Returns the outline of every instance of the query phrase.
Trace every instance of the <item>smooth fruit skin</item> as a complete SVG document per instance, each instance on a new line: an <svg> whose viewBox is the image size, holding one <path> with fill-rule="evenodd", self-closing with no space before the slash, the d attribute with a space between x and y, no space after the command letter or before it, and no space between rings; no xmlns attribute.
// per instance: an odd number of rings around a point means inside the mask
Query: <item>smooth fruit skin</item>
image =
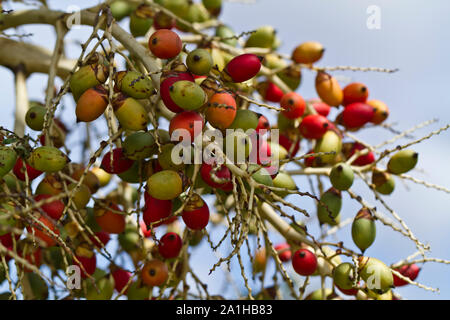
<svg viewBox="0 0 450 320"><path fill-rule="evenodd" d="M173 150L176 146L173 144L166 144L161 147L161 153L158 154L158 161L163 170L172 170L174 171L183 170L185 166L185 160L187 159L180 155L180 150Z"/></svg>
<svg viewBox="0 0 450 320"><path fill-rule="evenodd" d="M153 27L157 30L163 29L167 29L169 30L175 27L176 25L176 19L174 19L168 15L162 12L157 12L154 18Z"/></svg>
<svg viewBox="0 0 450 320"><path fill-rule="evenodd" d="M336 286L340 289L349 290L353 288L353 281L356 275L354 273L354 268L352 264L347 262L346 263L342 263L335 267L333 271L333 279Z"/></svg>
<svg viewBox="0 0 450 320"><path fill-rule="evenodd" d="M313 115L309 115L305 116L300 124L299 130L303 137L307 139L320 139L325 133L329 127L329 123L328 119L320 115L317 114Z"/></svg>
<svg viewBox="0 0 450 320"><path fill-rule="evenodd" d="M120 0L116 0L110 4L111 13L115 20L119 21L126 17L130 15L132 11L132 6L128 3L126 1Z"/></svg>
<svg viewBox="0 0 450 320"><path fill-rule="evenodd" d="M345 87L344 86L343 93L344 95L342 104L345 106L351 103L360 102L364 103L367 99L369 94L369 91L365 85L361 83L354 82L349 84Z"/></svg>
<svg viewBox="0 0 450 320"><path fill-rule="evenodd" d="M325 155L317 156L317 160L320 160L320 163L328 164L334 162L336 158L342 150L342 142L341 137L332 130L328 130L317 142L313 152L317 153L324 152L324 153L329 152L334 152L334 154Z"/></svg>
<svg viewBox="0 0 450 320"><path fill-rule="evenodd" d="M314 253L307 249L298 249L294 254L292 258L292 264L295 271L299 274L303 276L307 276L311 275L316 271L317 265L317 259Z"/></svg>
<svg viewBox="0 0 450 320"><path fill-rule="evenodd" d="M339 190L347 190L352 186L354 179L354 173L352 169L348 164L344 163L337 163L332 169L330 173L330 181L333 186L334 187Z"/></svg>
<svg viewBox="0 0 450 320"><path fill-rule="evenodd" d="M237 108L235 100L231 94L224 92L214 94L209 100L207 104L207 108L205 113L206 119L213 127L223 130L231 126L236 116L236 112Z"/></svg>
<svg viewBox="0 0 450 320"><path fill-rule="evenodd" d="M286 262L291 260L292 254L290 249L290 245L287 243L282 243L275 246L274 245L274 249L278 252L278 256L282 262Z"/></svg>
<svg viewBox="0 0 450 320"><path fill-rule="evenodd" d="M114 287L116 291L120 293L125 288L129 281L132 275L130 272L124 270L119 268L119 269L114 270L111 274L113 276L114 282ZM124 290L124 294L126 294L128 290Z"/></svg>
<svg viewBox="0 0 450 320"><path fill-rule="evenodd" d="M183 243L181 238L177 233L173 232L169 232L164 235L160 240L160 242L158 246L158 251L163 258L168 259L174 258L178 256L182 247Z"/></svg>
<svg viewBox="0 0 450 320"><path fill-rule="evenodd" d="M137 160L142 160L150 157L153 153L155 142L155 138L151 133L147 132L135 132L126 137L126 138L122 145L124 154L128 159Z"/></svg>
<svg viewBox="0 0 450 320"><path fill-rule="evenodd" d="M165 219L171 215L173 207L172 200L161 200L154 198L149 195L145 195L146 197L145 206L143 210L143 219L146 226L150 226L154 228L159 226L165 223L169 222L170 219ZM161 222L157 222L164 219L166 220Z"/></svg>
<svg viewBox="0 0 450 320"><path fill-rule="evenodd" d="M118 234L122 233L125 229L125 214L118 213L116 212L121 212L120 208L114 203L110 202L111 203L105 203L105 206L98 206L94 207L95 220L102 230L109 233L114 234Z"/></svg>
<svg viewBox="0 0 450 320"><path fill-rule="evenodd" d="M74 195L72 199L72 204L77 210L84 209L89 201L90 201L91 195L89 188L86 185L82 184L77 190ZM72 183L68 185L68 190L72 190L76 187L77 183Z"/></svg>
<svg viewBox="0 0 450 320"><path fill-rule="evenodd" d="M262 96L264 100L272 102L279 103L283 97L284 93L279 87L271 82L267 81L264 82L260 83L259 83L257 87L258 93Z"/></svg>
<svg viewBox="0 0 450 320"><path fill-rule="evenodd" d="M59 200L54 200L50 202L44 200L52 197L51 195L47 195L41 194L43 195L37 195L33 198L36 202L40 202L42 200L47 203L45 203L40 206L41 209L54 220L59 220L61 217L65 206L63 202Z"/></svg>
<svg viewBox="0 0 450 320"><path fill-rule="evenodd" d="M187 227L192 230L199 230L204 229L207 225L209 221L210 212L208 206L200 196L196 194L193 194L186 205L184 209L182 214L182 218Z"/></svg>
<svg viewBox="0 0 450 320"><path fill-rule="evenodd" d="M244 132L250 129L256 129L257 126L259 121L258 116L256 113L250 110L244 109L241 109L237 110L236 115L233 122L232 123L229 127L229 129L242 129Z"/></svg>
<svg viewBox="0 0 450 320"><path fill-rule="evenodd" d="M163 75L160 86L160 95L162 100L167 108L171 111L177 113L185 111L175 103L172 99L170 95L170 88L175 82L184 80L194 82L194 77L190 73L186 72L175 72Z"/></svg>
<svg viewBox="0 0 450 320"><path fill-rule="evenodd" d="M388 172L395 174L402 174L407 172L413 169L416 165L418 161L418 153L413 150L409 149L405 149L398 152L391 157L388 163Z"/></svg>
<svg viewBox="0 0 450 320"><path fill-rule="evenodd" d="M298 94L294 92L290 92L285 94L282 98L280 102L280 105L283 109L282 113L286 118L291 119L295 119L301 117L304 113L306 108L306 104L303 98Z"/></svg>
<svg viewBox="0 0 450 320"><path fill-rule="evenodd" d="M387 195L391 194L394 190L395 186L395 181L392 175L387 172L382 171L377 169L374 169L372 175L372 184L376 186L375 187L376 191L382 194Z"/></svg>
<svg viewBox="0 0 450 320"><path fill-rule="evenodd" d="M161 29L153 33L149 40L148 45L151 52L157 57L161 59L169 59L173 58L178 55L181 51L183 45L181 40L179 36L174 32L170 30L166 29Z"/></svg>
<svg viewBox="0 0 450 320"><path fill-rule="evenodd" d="M78 266L80 267L80 272L82 278L84 279L88 278L88 275L92 275L95 272L97 263L95 254L92 251L92 256L87 257L87 256L76 255L77 261L74 259L73 263ZM84 267L82 269L81 266L82 266Z"/></svg>
<svg viewBox="0 0 450 320"><path fill-rule="evenodd" d="M12 148L4 146L0 146L0 178L1 178L11 171L15 165L17 161L17 155L15 151Z"/></svg>
<svg viewBox="0 0 450 320"><path fill-rule="evenodd" d="M265 270L267 263L267 258L266 249L264 248L259 249L261 250L257 250L253 259L252 265L253 269L253 273L257 273L262 272Z"/></svg>
<svg viewBox="0 0 450 320"><path fill-rule="evenodd" d="M119 174L124 172L128 170L133 165L134 161L129 159L125 156L123 148L117 148L112 150L112 160L111 157L111 151L107 152L103 157L101 164L101 168L105 171L110 174Z"/></svg>
<svg viewBox="0 0 450 320"><path fill-rule="evenodd" d="M377 100L370 100L366 102L366 103L374 108L374 114L370 122L375 124L379 124L386 120L389 115L389 109L386 104L381 101Z"/></svg>
<svg viewBox="0 0 450 320"><path fill-rule="evenodd" d="M288 174L284 172L278 172L277 176L273 179L273 186L279 188L284 188L288 190L297 190L297 186L293 178ZM284 198L285 197L289 195L290 194L286 191L274 191L274 193Z"/></svg>
<svg viewBox="0 0 450 320"><path fill-rule="evenodd" d="M220 41L229 45L235 47L237 43L237 39L231 38L236 35L235 34L235 33L229 26L223 25L221 25L217 27L215 32L215 36L223 38L228 38L225 40L220 40ZM230 38L232 39L227 39Z"/></svg>
<svg viewBox="0 0 450 320"><path fill-rule="evenodd" d="M101 168L99 167L92 167L91 172L93 172L97 177L99 181L100 187L101 187L107 186L111 179L111 175Z"/></svg>
<svg viewBox="0 0 450 320"><path fill-rule="evenodd" d="M330 112L331 108L329 105L319 100L316 101L312 100L313 101L309 101L309 102L316 111L319 114L325 117L327 117Z"/></svg>
<svg viewBox="0 0 450 320"><path fill-rule="evenodd" d="M353 222L352 227L352 237L355 244L360 250L364 253L366 249L370 247L374 241L376 237L376 229L375 220L373 216L370 211L366 208L362 208L357 214Z"/></svg>
<svg viewBox="0 0 450 320"><path fill-rule="evenodd" d="M260 118L258 118L258 123L256 129L255 127L256 133L260 134L264 133L261 131L266 130L268 131L270 128L270 124L268 120L264 115L260 114L256 115Z"/></svg>
<svg viewBox="0 0 450 320"><path fill-rule="evenodd" d="M33 130L37 131L41 131L43 128L44 122L44 118L47 110L44 106L40 105L35 105L30 108L27 112L25 117L25 121L28 127L29 127Z"/></svg>
<svg viewBox="0 0 450 320"><path fill-rule="evenodd" d="M390 290L393 286L393 276L390 268L381 261L375 258L370 257L359 257L359 269L358 271L361 277L366 283L369 289L379 294L385 293Z"/></svg>
<svg viewBox="0 0 450 320"><path fill-rule="evenodd" d="M145 36L148 31L153 23L152 14L153 16L152 8L142 3L135 11L131 13L130 17L129 26L131 34L135 37Z"/></svg>
<svg viewBox="0 0 450 320"><path fill-rule="evenodd" d="M76 108L76 112L77 122L90 122L95 120L101 116L107 108L108 104L108 94L106 90L102 85L98 85L85 91L81 96L77 102Z"/></svg>
<svg viewBox="0 0 450 320"><path fill-rule="evenodd" d="M94 63L96 64L87 65L82 67L72 75L70 82L71 91L76 102L85 91L100 84L105 82L108 76L108 67L100 63Z"/></svg>
<svg viewBox="0 0 450 320"><path fill-rule="evenodd" d="M204 105L207 99L206 94L202 88L194 82L183 80L174 83L169 89L171 98L176 105L180 107L184 110L194 110L198 109Z"/></svg>
<svg viewBox="0 0 450 320"><path fill-rule="evenodd" d="M207 184L213 188L217 188L226 191L231 191L233 187L231 180L231 173L229 169L224 165L218 166L220 167L213 172L214 166L206 163L203 163L201 167L200 172L202 178L205 182ZM212 176L212 174L219 179L213 179Z"/></svg>
<svg viewBox="0 0 450 320"><path fill-rule="evenodd" d="M312 41L308 41L301 44L295 48L292 54L292 60L296 63L307 64L311 64L316 62L320 60L325 50L321 44L317 42Z"/></svg>
<svg viewBox="0 0 450 320"><path fill-rule="evenodd" d="M258 28L255 32L250 35L246 42L245 47L251 47L268 48L272 48L273 43L274 43L276 32L272 26L263 26Z"/></svg>
<svg viewBox="0 0 450 320"><path fill-rule="evenodd" d="M37 170L50 173L59 171L64 168L67 163L70 162L69 158L63 152L58 149L54 147L43 146L37 148L33 150L30 156L27 160L28 164Z"/></svg>
<svg viewBox="0 0 450 320"><path fill-rule="evenodd" d="M146 110L142 104L133 98L126 96L120 93L113 101L112 103L116 117L122 127L127 130L138 131L147 129L147 125L150 120L148 114Z"/></svg>
<svg viewBox="0 0 450 320"><path fill-rule="evenodd" d="M198 113L194 111L183 111L171 119L169 126L169 134L172 141L184 141L184 139L188 139L188 141L193 142L196 136L202 133L204 126L204 120L202 116ZM180 128L179 137L177 133L173 134ZM184 136L187 132L190 136ZM187 130L185 131L180 131L182 130Z"/></svg>
<svg viewBox="0 0 450 320"><path fill-rule="evenodd" d="M375 160L375 156L373 152L369 151L366 155L362 155L357 158L353 161L352 165L361 166L367 165L373 163ZM354 143L350 151L349 157L353 156L357 151L366 149L366 147L365 146L361 144L356 142L357 143Z"/></svg>
<svg viewBox="0 0 450 320"><path fill-rule="evenodd" d="M286 135L284 134L280 134L279 137L279 144L289 153L289 157L292 157L296 155L300 149L300 139L296 139L298 140L296 142L290 138Z"/></svg>
<svg viewBox="0 0 450 320"><path fill-rule="evenodd" d="M153 197L160 200L171 200L179 196L183 191L183 180L177 172L170 170L163 170L152 175L147 181L147 192Z"/></svg>
<svg viewBox="0 0 450 320"><path fill-rule="evenodd" d="M402 267L393 269L397 271L402 275L408 278L413 281L417 278L419 273L421 269L415 264L412 264L408 265L403 265ZM410 283L400 278L394 274L393 273L394 286L397 287L404 286Z"/></svg>
<svg viewBox="0 0 450 320"><path fill-rule="evenodd" d="M342 206L342 196L340 191L334 188L331 188L324 192L319 200L322 202L317 204L317 210L318 218L321 223L325 223L331 225L337 225L340 221L340 213Z"/></svg>
<svg viewBox="0 0 450 320"><path fill-rule="evenodd" d="M233 58L225 67L224 71L225 75L224 74L225 80L235 82L233 83L238 83L246 81L252 78L257 75L260 70L262 58L257 56L253 54L243 54Z"/></svg>
<svg viewBox="0 0 450 320"><path fill-rule="evenodd" d="M186 64L190 72L196 75L207 75L210 71L213 66L213 60L210 53L205 49L198 49L191 51L188 55L186 59Z"/></svg>
<svg viewBox="0 0 450 320"><path fill-rule="evenodd" d="M86 299L89 300L111 300L112 296L113 296L114 286L114 278L111 276L106 276L96 281L96 286L97 287L99 291L95 288L94 287L91 282L88 282L86 295Z"/></svg>
<svg viewBox="0 0 450 320"><path fill-rule="evenodd" d="M152 259L145 264L142 270L142 279L144 284L151 287L155 286L159 286L163 284L167 281L168 277L168 270L166 264L160 260Z"/></svg>
<svg viewBox="0 0 450 320"><path fill-rule="evenodd" d="M372 120L374 113L373 108L369 105L364 103L356 102L357 103L352 103L346 106L342 114L342 120L345 127L350 129L359 128Z"/></svg>
<svg viewBox="0 0 450 320"><path fill-rule="evenodd" d="M139 72L135 71L123 71L116 73L114 80L116 89L129 96L136 99L145 99L150 97L155 91L151 78Z"/></svg>
<svg viewBox="0 0 450 320"><path fill-rule="evenodd" d="M47 247L51 247L56 245L57 243L54 237L48 230L43 227L42 227L41 223L47 227L54 234L58 236L60 233L57 227L51 220L47 218L43 215L42 215L37 219L41 222L40 223L36 222L33 219L33 224L31 227L27 227L28 232L30 233L34 233L34 236L40 239L46 243Z"/></svg>
<svg viewBox="0 0 450 320"><path fill-rule="evenodd" d="M342 104L343 98L343 92L339 84L335 78L328 74L324 72L318 72L316 77L315 84L316 91L322 101L331 106L338 106Z"/></svg>

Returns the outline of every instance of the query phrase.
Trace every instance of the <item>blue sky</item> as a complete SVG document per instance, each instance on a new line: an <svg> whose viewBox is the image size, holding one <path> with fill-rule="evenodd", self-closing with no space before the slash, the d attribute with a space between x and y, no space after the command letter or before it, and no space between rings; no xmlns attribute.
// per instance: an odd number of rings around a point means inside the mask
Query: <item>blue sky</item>
<svg viewBox="0 0 450 320"><path fill-rule="evenodd" d="M348 65L399 68L399 72L392 74L343 71L332 73L343 78L342 85L354 81L363 82L368 86L371 98L386 102L391 112L388 123L398 123L396 128L402 131L428 119L439 118L439 123L416 132L414 136L419 137L448 123L450 119L450 98L448 92L450 65L448 54L450 47L450 19L450 1L408 1L322 0L310 1L288 0L256 0L253 5L226 1L221 18L238 32L252 30L260 26L269 24L276 28L278 35L283 41L280 51L288 55L301 42L312 40L321 42L327 50L318 66ZM449 195L408 182L404 184L397 180L397 190L386 200L406 222L419 239L430 244L432 249L428 256L450 259L450 242ZM420 153L418 167L411 175L439 185L450 187L450 172L448 168L450 157L449 134L445 133L414 147ZM450 299L450 266L433 263L426 263L418 278L421 283L441 289L440 295L410 286L401 288L397 291L407 299ZM415 248L412 242L377 223L377 239L367 253L388 263L393 263L413 253ZM202 279L208 283L212 292L221 290L223 276L218 273L206 276L216 259L204 243L197 249L193 250L193 261L200 261L195 267ZM14 99L13 77L9 70L0 68L0 90L2 94L3 116L0 120L2 126L13 127ZM34 36L26 40L52 49L55 36L51 28L44 26L26 26L21 32L33 32ZM46 83L46 76L34 75L27 81L30 98L43 99ZM392 136L387 130L375 128L364 130L356 135L369 142L376 144ZM298 91L304 98L315 98L314 73L304 70L302 83ZM377 30L368 30L366 23L368 16L366 10L371 5L379 6L381 15L381 28ZM360 206L345 195L342 218L354 217ZM49 6L63 10L75 3L81 7L93 5L94 1L50 1ZM313 202L307 199L290 196L289 201L314 212ZM352 242L349 225L336 235L350 247L355 248ZM88 28L72 31L69 37L83 41L88 37ZM360 182L353 188L374 205L375 201ZM67 112L62 116L70 127L75 127L73 112ZM80 48L71 43L67 54L71 57L77 57ZM68 97L63 100L65 108L74 110L73 98ZM299 178L297 184L301 190L309 190L307 180ZM310 229L314 234L318 234L317 222L312 221ZM232 272L239 278L237 265L232 263ZM80 138L73 134L70 138L74 143ZM222 254L228 253L225 246ZM233 293L231 288L226 294Z"/></svg>

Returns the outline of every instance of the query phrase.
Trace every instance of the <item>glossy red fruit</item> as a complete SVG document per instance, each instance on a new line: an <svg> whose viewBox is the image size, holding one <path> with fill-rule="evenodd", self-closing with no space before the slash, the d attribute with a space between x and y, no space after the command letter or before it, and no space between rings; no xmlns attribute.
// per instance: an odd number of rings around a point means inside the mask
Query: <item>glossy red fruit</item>
<svg viewBox="0 0 450 320"><path fill-rule="evenodd" d="M47 227L52 233L51 233L45 228L41 226L41 224L33 221L33 225L26 228L29 233L34 233L34 236L40 239L46 243L47 247L51 247L56 245L57 241L53 235L54 234L58 236L60 234L59 230L53 221L43 215L41 215L38 219L41 223Z"/></svg>
<svg viewBox="0 0 450 320"><path fill-rule="evenodd" d="M277 103L280 102L284 94L284 92L276 85L270 82L263 82L258 88L258 92L260 93L264 100Z"/></svg>
<svg viewBox="0 0 450 320"><path fill-rule="evenodd" d="M290 152L289 155L290 157L294 157L296 155L300 148L300 139L297 140L294 147L291 146L294 144L294 140L291 139L287 136L283 134L280 134L279 137L279 143L282 147L286 149L286 151ZM290 153L291 148L293 148L291 152Z"/></svg>
<svg viewBox="0 0 450 320"><path fill-rule="evenodd" d="M258 124L255 130L257 134L262 134L262 130L269 130L270 128L270 124L267 118L263 115L262 114L258 114Z"/></svg>
<svg viewBox="0 0 450 320"><path fill-rule="evenodd" d="M364 103L357 102L347 105L342 113L342 122L345 127L350 129L355 128L359 128L372 120L374 113L373 107L369 105Z"/></svg>
<svg viewBox="0 0 450 320"><path fill-rule="evenodd" d="M93 275L96 269L96 256L92 251L92 256L87 257L87 256L76 255L76 257L79 261L79 264L74 258L74 264L80 267L80 272L82 278L84 279L88 278L88 275ZM82 266L84 267L82 269L81 266Z"/></svg>
<svg viewBox="0 0 450 320"><path fill-rule="evenodd" d="M43 204L41 207L42 210L53 219L58 220L60 219L63 213L64 209L65 206L63 202L59 200L53 200L53 201ZM46 199L53 197L51 195L41 194L40 195L36 195L33 199L37 202Z"/></svg>
<svg viewBox="0 0 450 320"><path fill-rule="evenodd" d="M176 233L172 232L165 234L160 240L158 247L159 252L163 258L169 259L174 258L178 256L183 245L181 237Z"/></svg>
<svg viewBox="0 0 450 320"><path fill-rule="evenodd" d="M292 258L292 264L294 269L297 273L301 275L306 276L312 275L315 271L317 267L317 259L314 253L307 249L298 249L294 254Z"/></svg>
<svg viewBox="0 0 450 320"><path fill-rule="evenodd" d="M233 82L237 83L246 81L252 78L257 75L260 70L261 66L261 62L263 58L255 55L247 53L235 57L225 66L224 71L227 77Z"/></svg>
<svg viewBox="0 0 450 320"><path fill-rule="evenodd" d="M173 101L170 95L170 88L175 82L184 80L194 82L194 77L188 72L174 72L165 76L162 80L160 86L160 95L162 100L167 108L171 111L175 113L183 112L184 110L176 104Z"/></svg>
<svg viewBox="0 0 450 320"><path fill-rule="evenodd" d="M290 92L285 94L282 98L280 102L281 107L284 109L282 113L286 118L290 119L294 119L298 118L302 116L306 108L306 104L303 98L298 94L294 92Z"/></svg>
<svg viewBox="0 0 450 320"><path fill-rule="evenodd" d="M105 246L106 246L110 240L110 234L107 232L103 231L99 231L99 232L94 233L96 237L100 240L100 242L96 240L92 235L90 238L90 239L95 246L99 248L102 248L102 243L104 247Z"/></svg>
<svg viewBox="0 0 450 320"><path fill-rule="evenodd" d="M399 268L395 269L397 271L404 276L408 278L413 281L416 279L420 271L420 269L416 264L413 264L409 265L405 265ZM407 285L409 283L404 280L393 274L394 282L394 286L398 287Z"/></svg>
<svg viewBox="0 0 450 320"><path fill-rule="evenodd" d="M170 59L175 57L181 52L182 48L182 42L179 36L174 32L170 30L166 29L160 29L153 33L149 40L148 44L149 48L153 54L157 57L161 59Z"/></svg>
<svg viewBox="0 0 450 320"><path fill-rule="evenodd" d="M95 206L94 209L95 219L97 223L103 231L114 234L118 234L122 233L125 229L126 222L125 221L125 214L120 214L121 210L114 202L105 203L105 207Z"/></svg>
<svg viewBox="0 0 450 320"><path fill-rule="evenodd" d="M336 285L334 285L338 288L339 292L340 290L343 294L351 296L355 296L358 292L358 289L356 288L347 289L343 289Z"/></svg>
<svg viewBox="0 0 450 320"><path fill-rule="evenodd" d="M320 139L325 133L329 128L329 123L328 119L321 115L317 114L309 115L305 116L299 126L300 133L307 139Z"/></svg>
<svg viewBox="0 0 450 320"><path fill-rule="evenodd" d="M122 148L117 148L112 151L112 162L111 159L111 152L107 152L104 156L101 163L101 168L108 173L113 174L119 174L124 172L131 168L134 163L134 161L130 159L126 158L126 157Z"/></svg>
<svg viewBox="0 0 450 320"><path fill-rule="evenodd" d="M122 269L116 269L111 273L113 277L114 280L115 290L120 293L125 287L128 283L132 275L131 273ZM125 289L124 294L126 294L127 290L126 291Z"/></svg>
<svg viewBox="0 0 450 320"><path fill-rule="evenodd" d="M278 254L279 257L282 262L286 262L290 260L291 260L292 255L289 244L287 243L282 243L275 246L274 249L277 250Z"/></svg>
<svg viewBox="0 0 450 320"><path fill-rule="evenodd" d="M201 167L200 172L201 176L205 183L214 188L221 189L228 192L232 190L233 186L231 180L231 173L229 169L225 165L221 165L218 169L213 172L212 171L215 166L203 163ZM223 183L218 182L214 181L211 175L213 174L222 181L224 181ZM224 180L229 181L225 182Z"/></svg>
<svg viewBox="0 0 450 320"><path fill-rule="evenodd" d="M193 194L184 209L182 214L182 218L187 227L192 230L199 230L204 229L207 225L209 221L209 217L210 215L208 206L200 196L196 194Z"/></svg>
<svg viewBox="0 0 450 320"><path fill-rule="evenodd" d="M319 114L325 117L327 117L331 109L331 107L327 104L319 100L312 100L310 102L312 106L316 111Z"/></svg>
<svg viewBox="0 0 450 320"><path fill-rule="evenodd" d="M143 212L143 219L146 225L149 226L153 223L169 217L171 215L173 206L171 200L160 200L152 197L148 195L145 202L145 206ZM154 228L159 226L164 223L167 223L168 219L163 222L160 222L152 225Z"/></svg>
<svg viewBox="0 0 450 320"><path fill-rule="evenodd" d="M25 169L23 165L23 162L21 158L18 158L13 169L13 172L18 179L22 181L25 181ZM28 175L28 179L31 181L39 176L44 172L35 169L29 165L30 164L25 163L27 175Z"/></svg>
<svg viewBox="0 0 450 320"><path fill-rule="evenodd" d="M195 137L202 133L204 125L204 120L202 116L198 113L194 111L183 111L171 119L169 127L169 134L172 141L183 141L185 137L184 138L185 129L189 135L191 144L193 142ZM174 131L178 130L180 128L179 134L173 135Z"/></svg>
<svg viewBox="0 0 450 320"><path fill-rule="evenodd" d="M354 82L347 85L343 90L343 106L347 105L351 103L360 102L366 102L369 94L369 91L365 85L361 83Z"/></svg>
<svg viewBox="0 0 450 320"><path fill-rule="evenodd" d="M308 167L314 167L316 164L316 157L308 157L304 159L305 166ZM310 154L315 153L314 150L310 150L307 154Z"/></svg>
<svg viewBox="0 0 450 320"><path fill-rule="evenodd" d="M271 156L272 154L271 149L269 144L266 140L259 136L257 139L258 139L258 141L257 148L252 149L252 153L253 153L253 149L257 152L256 156L257 162L257 164L262 165L266 165L270 164ZM252 154L250 159L255 159L253 158L252 158L253 154Z"/></svg>
<svg viewBox="0 0 450 320"><path fill-rule="evenodd" d="M374 162L375 160L375 156L374 154L371 150L368 154L359 156L358 158L353 161L352 165L361 166L363 166ZM349 157L353 156L354 153L365 148L362 144L358 143L354 143L352 149L351 149Z"/></svg>
<svg viewBox="0 0 450 320"><path fill-rule="evenodd" d="M0 242L1 242L3 246L10 248L14 247L13 246L13 234L11 233L7 233L5 234L0 236ZM17 241L20 239L20 235L15 235L15 241Z"/></svg>

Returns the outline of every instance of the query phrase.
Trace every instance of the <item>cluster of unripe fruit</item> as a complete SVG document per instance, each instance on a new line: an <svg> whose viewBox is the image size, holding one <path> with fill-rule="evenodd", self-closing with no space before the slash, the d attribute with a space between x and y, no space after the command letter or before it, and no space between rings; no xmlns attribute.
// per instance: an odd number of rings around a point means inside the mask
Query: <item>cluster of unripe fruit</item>
<svg viewBox="0 0 450 320"><path fill-rule="evenodd" d="M202 130L208 125L223 132L227 129L254 130L258 143L252 146L250 136L242 133L239 139L232 137L234 145L243 144L247 159L253 147L267 155L245 168L253 180L263 186L297 190L293 178L285 172L273 170L270 159L281 160L295 157L304 138L312 148L308 153L322 153L304 159L305 168L328 168L331 187L322 194L317 205L317 214L321 224L335 225L339 223L342 200L341 194L352 186L356 170L367 167L372 171L372 185L377 192L387 195L394 191L394 177L415 168L419 156L413 150L400 150L390 157L386 170L375 167L377 161L374 151L355 141L343 142L343 131L356 131L368 124L380 125L389 115L388 107L380 100L368 100L369 90L364 84L354 82L342 89L336 79L324 71L318 71L315 84L319 99L306 100L295 92L301 81L301 68L310 67L322 57L324 50L318 42L305 42L294 49L290 65L273 52L263 56L247 53L235 56L213 46L199 46L188 53L175 29L189 31L190 27L168 15L147 5L133 6L124 0L111 3L111 13L118 20L130 15L130 31L134 37L144 36L152 27L157 30L148 39L148 53L164 62L157 87L150 75L137 71L134 66L110 74L110 61L97 52L71 76L70 90L76 103L76 122L92 122L105 115L109 104L124 134L122 142L104 154L99 165L88 169L82 164L72 163L62 150L67 132L63 123L56 118L48 120L51 115L43 104L33 103L24 118L29 128L40 132L40 147L21 146L18 140L4 139L0 151L0 176L7 185L8 192L19 192L34 180L45 173L28 201L33 206L34 220L25 219L14 202L2 202L0 212L13 217L1 220L0 225L27 230L43 242L44 255L39 247L25 258L37 266L45 262L57 269L63 269L63 256L57 248L61 240L70 239L75 248L74 263L82 267L82 278L95 277L100 293L87 283L87 299L110 299L114 288L132 299L148 298L151 287L168 285L169 267L180 254L183 244L175 212L179 212L192 237L189 245L197 244L210 220L210 210L202 195L213 192L224 199L233 192L232 171L225 165L202 163L193 186L194 165L173 162L172 151L183 139L173 139L173 133L180 129L186 129L192 142L197 133L194 129L199 123ZM387 292L392 287L407 284L396 277L384 263L374 258L360 257L358 271L353 264L340 262L327 273L343 293L355 295L357 291L356 274L366 282L370 276L368 270L377 269L381 275L381 287L369 292L369 296L376 297ZM103 199L95 199L94 207L88 207L89 202L97 191L109 184L112 175L117 175L124 183L143 184L145 203L139 228L127 220L127 211L118 188ZM303 277L323 273L325 260L318 250L305 246L292 250L290 244L285 243L275 247L282 262L291 261L294 270ZM110 275L98 269L95 251L107 245L111 234L117 234L121 248L130 254L136 267L142 267L138 281L131 281L132 273L112 265ZM190 23L203 22L220 14L221 0L204 0L200 4L184 0L160 0L155 2ZM352 226L352 239L363 254L375 240L375 219L369 208L362 208L355 217ZM247 102L241 96L250 94L254 88L266 102L278 103L281 109L276 125L270 125L266 116L242 106ZM258 29L247 38L244 47L275 49L280 44L273 28L265 26ZM155 106L153 98L159 95L162 105L174 114L167 129L148 129ZM140 247L140 233L147 238L154 237L154 229L165 224L168 229L154 247ZM233 48L238 44L230 27L219 25L214 35ZM263 66L273 71L291 91L285 92L268 77L258 77ZM10 249L19 238L7 231L0 235L1 243ZM257 253L254 262L255 272L261 271L265 267L267 255L262 251ZM262 130L273 128L281 130L279 143L266 139ZM399 272L413 280L418 276L418 266L402 266ZM88 242L72 215L83 220L92 232ZM332 107L341 111L333 121L328 118ZM132 205L139 203L137 188L133 189ZM275 191L278 196L286 197L289 192ZM152 259L146 260L149 249Z"/></svg>

